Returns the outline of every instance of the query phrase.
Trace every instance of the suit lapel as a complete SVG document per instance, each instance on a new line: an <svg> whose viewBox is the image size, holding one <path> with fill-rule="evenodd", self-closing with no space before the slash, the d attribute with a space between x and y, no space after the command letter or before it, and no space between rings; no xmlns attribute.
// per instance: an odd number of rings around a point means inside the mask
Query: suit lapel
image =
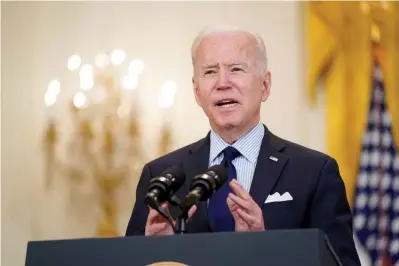
<svg viewBox="0 0 399 266"><path fill-rule="evenodd" d="M187 158L183 160L183 168L186 174L185 190L188 192L193 179L198 174L206 172L208 168L209 162L210 140L210 133L203 139L194 144L190 150L189 154ZM196 213L201 214L201 216L207 219L206 202L199 202L197 205L197 209Z"/></svg>
<svg viewBox="0 0 399 266"><path fill-rule="evenodd" d="M254 175L252 183L250 190L250 195L261 208L267 197L270 193L278 179L287 161L287 159L280 151L284 149L284 143L279 139L275 136L265 127L265 134L262 142Z"/></svg>

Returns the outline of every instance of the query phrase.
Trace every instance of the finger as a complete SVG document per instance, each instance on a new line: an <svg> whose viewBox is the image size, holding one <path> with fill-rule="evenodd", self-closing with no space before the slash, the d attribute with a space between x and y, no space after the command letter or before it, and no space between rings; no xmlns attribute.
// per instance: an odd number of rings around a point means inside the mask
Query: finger
<svg viewBox="0 0 399 266"><path fill-rule="evenodd" d="M231 212L235 212L239 207L229 196L227 199L227 204L230 211Z"/></svg>
<svg viewBox="0 0 399 266"><path fill-rule="evenodd" d="M237 211L237 212L241 219L243 219L246 223L250 225L254 225L256 222L256 218L253 216L249 214L243 210L239 208Z"/></svg>
<svg viewBox="0 0 399 266"><path fill-rule="evenodd" d="M157 210L150 208L150 211L147 220L148 223L151 224L157 221L163 222L167 220L163 217L163 216L159 214ZM169 214L168 204L166 202L162 204L161 207L162 208Z"/></svg>
<svg viewBox="0 0 399 266"><path fill-rule="evenodd" d="M248 212L251 212L253 208L252 209L253 205L251 201L249 201L243 200L243 199L237 196L232 193L229 193L228 197L236 204L241 208Z"/></svg>
<svg viewBox="0 0 399 266"><path fill-rule="evenodd" d="M147 219L147 223L151 224L155 222L154 221L158 219L160 216L156 210L152 209L151 208Z"/></svg>
<svg viewBox="0 0 399 266"><path fill-rule="evenodd" d="M227 201L228 206L235 222L235 227L236 231L247 231L248 227L247 223L241 217L237 211L239 209L238 205L234 203L231 199L228 198Z"/></svg>
<svg viewBox="0 0 399 266"><path fill-rule="evenodd" d="M188 213L188 219L189 219L193 216L197 209L197 206L195 205L193 205L190 209Z"/></svg>
<svg viewBox="0 0 399 266"><path fill-rule="evenodd" d="M166 202L164 202L161 206L168 215L171 216L168 206L168 203Z"/></svg>
<svg viewBox="0 0 399 266"><path fill-rule="evenodd" d="M239 197L245 200L250 199L251 197L250 195L242 186L237 180L233 179L229 184L230 187L233 193Z"/></svg>
<svg viewBox="0 0 399 266"><path fill-rule="evenodd" d="M149 228L146 231L146 235L152 235L157 234L163 230L167 228L166 227L169 225L166 223L156 223L158 224L153 224L147 227Z"/></svg>
<svg viewBox="0 0 399 266"><path fill-rule="evenodd" d="M237 211L239 208L239 206L233 202L230 198L227 198L227 204L230 211L235 221L238 222L240 220L240 216L238 215Z"/></svg>

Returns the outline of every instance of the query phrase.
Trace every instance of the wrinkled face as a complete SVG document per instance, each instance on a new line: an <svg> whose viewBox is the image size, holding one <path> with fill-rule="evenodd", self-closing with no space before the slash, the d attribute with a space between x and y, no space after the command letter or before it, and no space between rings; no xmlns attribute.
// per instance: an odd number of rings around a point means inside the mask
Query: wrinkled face
<svg viewBox="0 0 399 266"><path fill-rule="evenodd" d="M256 41L248 35L244 33L229 33L231 34L213 35L204 38L197 49L195 58L193 83L195 92L196 101L201 106L208 117L212 127L228 129L229 128L245 128L258 122L260 118L260 109L261 103L267 100L270 92L270 72L261 73L257 58Z"/></svg>

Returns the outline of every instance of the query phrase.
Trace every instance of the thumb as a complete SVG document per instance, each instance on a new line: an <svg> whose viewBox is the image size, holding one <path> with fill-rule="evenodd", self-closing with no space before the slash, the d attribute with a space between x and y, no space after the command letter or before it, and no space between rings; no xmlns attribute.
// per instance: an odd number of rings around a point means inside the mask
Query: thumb
<svg viewBox="0 0 399 266"><path fill-rule="evenodd" d="M161 204L161 207L166 211L168 215L170 215L169 208L168 209L168 204L169 203L165 202Z"/></svg>
<svg viewBox="0 0 399 266"><path fill-rule="evenodd" d="M189 209L188 216L189 220L195 213L197 209L197 207L198 206L194 205Z"/></svg>

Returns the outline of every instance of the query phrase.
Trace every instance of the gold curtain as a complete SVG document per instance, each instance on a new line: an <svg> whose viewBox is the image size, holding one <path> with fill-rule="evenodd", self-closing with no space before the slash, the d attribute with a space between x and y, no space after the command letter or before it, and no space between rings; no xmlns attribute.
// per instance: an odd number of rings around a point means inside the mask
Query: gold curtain
<svg viewBox="0 0 399 266"><path fill-rule="evenodd" d="M318 81L322 84L326 91L326 127L327 153L337 159L346 187L348 198L352 204L360 153L362 134L366 125L370 98L373 61L373 40L371 32L376 24L378 29L375 35L379 35L379 43L382 53L378 53L384 72L389 110L392 116L394 135L397 147L399 147L399 22L399 3L385 2L337 2L306 2L306 27L307 67L307 95L311 104L315 104Z"/></svg>

